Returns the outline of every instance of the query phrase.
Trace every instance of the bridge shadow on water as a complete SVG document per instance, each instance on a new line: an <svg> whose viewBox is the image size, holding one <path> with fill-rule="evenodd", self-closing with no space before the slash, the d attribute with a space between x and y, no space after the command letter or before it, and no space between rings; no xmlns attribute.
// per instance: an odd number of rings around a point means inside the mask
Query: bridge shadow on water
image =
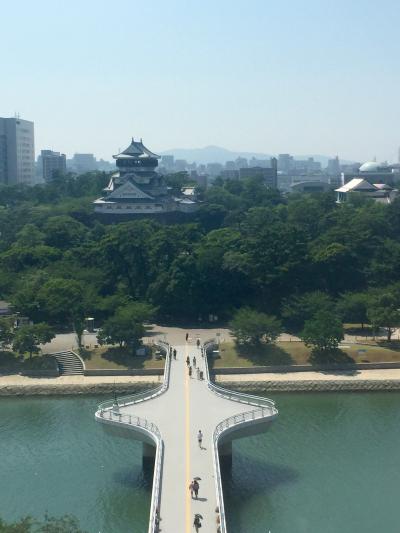
<svg viewBox="0 0 400 533"><path fill-rule="evenodd" d="M135 465L131 468L125 468L117 470L113 475L113 481L118 485L126 488L133 489L144 489L147 491L152 491L153 475L154 469L150 466Z"/></svg>

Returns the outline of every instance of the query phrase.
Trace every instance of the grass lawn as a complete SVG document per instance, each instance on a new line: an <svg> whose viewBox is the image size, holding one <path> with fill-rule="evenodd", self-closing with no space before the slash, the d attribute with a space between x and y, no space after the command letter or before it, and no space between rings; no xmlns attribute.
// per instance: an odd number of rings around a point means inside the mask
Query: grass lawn
<svg viewBox="0 0 400 533"><path fill-rule="evenodd" d="M131 351L125 348L101 346L91 350L83 350L81 356L85 363L86 368L91 369L125 369L129 368L138 369L145 369L164 368L164 359L160 360L155 359L154 352L149 355L143 356L133 356Z"/></svg>
<svg viewBox="0 0 400 533"><path fill-rule="evenodd" d="M228 367L244 367L278 365L305 364L309 364L310 349L305 346L303 342L293 342L283 341L275 344L264 346L255 353L240 349L240 347L238 352L236 345L232 342L221 343L219 357L214 360L213 365L214 368ZM354 362L400 362L400 342L395 342L389 343L381 342L373 345L347 344L343 343L343 348L341 348L344 358L348 357Z"/></svg>

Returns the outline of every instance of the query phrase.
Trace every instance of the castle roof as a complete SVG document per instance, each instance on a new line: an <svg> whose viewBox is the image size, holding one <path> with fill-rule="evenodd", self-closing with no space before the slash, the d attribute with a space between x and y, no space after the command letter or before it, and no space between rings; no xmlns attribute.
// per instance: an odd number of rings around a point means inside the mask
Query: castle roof
<svg viewBox="0 0 400 533"><path fill-rule="evenodd" d="M142 158L153 158L160 159L160 156L152 152L147 148L143 144L142 140L136 141L132 138L131 144L123 151L116 155L112 155L114 159L128 159L135 158L133 159Z"/></svg>

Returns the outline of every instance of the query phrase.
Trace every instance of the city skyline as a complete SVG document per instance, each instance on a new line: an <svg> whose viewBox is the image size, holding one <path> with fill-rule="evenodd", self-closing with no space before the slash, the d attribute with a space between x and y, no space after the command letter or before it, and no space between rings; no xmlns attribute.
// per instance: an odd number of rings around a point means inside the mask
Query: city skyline
<svg viewBox="0 0 400 533"><path fill-rule="evenodd" d="M254 0L245 11L237 5L222 0L216 5L207 0L199 6L189 6L178 0L166 4L156 1L146 4L119 0L113 4L89 1L80 6L75 0L67 4L44 0L32 5L26 1L16 6L9 4L2 6L4 20L18 20L18 32L10 25L3 28L0 41L7 53L2 55L2 77L8 81L0 87L0 116L20 116L35 123L36 155L43 149L60 150L70 156L74 153L91 153L108 161L125 144L127 136L143 137L158 152L211 145L223 146L233 151L339 155L342 160L367 161L376 157L378 161L396 161L400 139L397 126L400 116L396 93L400 80L397 64L400 49L396 25L400 9L396 1L386 0L380 3L322 5L314 0L303 3L294 0L278 6Z"/></svg>

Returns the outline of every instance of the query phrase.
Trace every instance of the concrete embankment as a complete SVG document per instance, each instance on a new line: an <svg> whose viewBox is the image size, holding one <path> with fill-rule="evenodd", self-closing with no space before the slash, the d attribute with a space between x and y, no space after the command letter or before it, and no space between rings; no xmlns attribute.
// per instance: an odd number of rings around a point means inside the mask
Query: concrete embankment
<svg viewBox="0 0 400 533"><path fill-rule="evenodd" d="M386 369L382 370L365 370L350 372L325 373L321 372L308 372L256 374L228 375L216 375L216 382L228 388L249 393L274 392L319 392L330 391L334 392L347 391L393 391L400 390L400 369Z"/></svg>
<svg viewBox="0 0 400 533"><path fill-rule="evenodd" d="M400 369L379 369L374 370L362 370L351 372L296 372L280 373L216 375L215 381L228 388L250 393L288 392L361 391L393 391L400 390ZM162 382L163 376L62 376L54 378L42 378L17 375L0 376L0 396L57 395L102 394L112 394L114 390L119 394L125 394L134 393L157 386Z"/></svg>
<svg viewBox="0 0 400 533"><path fill-rule="evenodd" d="M133 377L117 376L88 377L84 376L62 376L55 378L33 378L17 375L12 375L8 376L0 376L0 396L20 396L43 395L68 395L91 394L107 394L111 395L114 391L119 394L134 393L157 386L162 382L162 376L137 376Z"/></svg>

